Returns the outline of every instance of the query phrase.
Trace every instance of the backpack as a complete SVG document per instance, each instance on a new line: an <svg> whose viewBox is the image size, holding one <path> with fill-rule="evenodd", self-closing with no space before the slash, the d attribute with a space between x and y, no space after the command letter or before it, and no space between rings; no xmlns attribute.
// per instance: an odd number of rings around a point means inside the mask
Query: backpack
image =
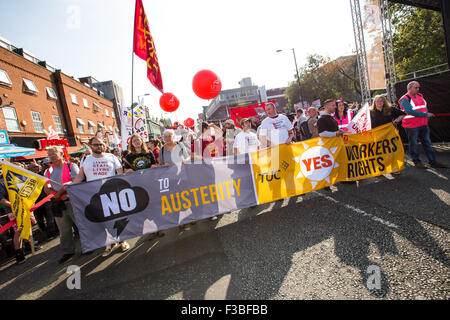
<svg viewBox="0 0 450 320"><path fill-rule="evenodd" d="M308 121L303 121L300 125L300 131L303 138L305 140L311 139L312 135L309 129L308 125Z"/></svg>

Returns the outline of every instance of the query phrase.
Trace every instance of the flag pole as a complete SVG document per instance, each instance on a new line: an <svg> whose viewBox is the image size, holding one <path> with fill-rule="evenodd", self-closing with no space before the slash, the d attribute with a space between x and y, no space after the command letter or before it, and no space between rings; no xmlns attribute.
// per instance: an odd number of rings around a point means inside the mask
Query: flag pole
<svg viewBox="0 0 450 320"><path fill-rule="evenodd" d="M131 78L132 76L131 83L131 120L132 134L134 134L134 129L133 120L134 115L133 104L133 98L134 94L133 90L134 78L134 55L135 41L135 37L136 17L136 13L137 1L139 0L136 0L135 5L133 26L133 39L132 44L133 42L132 55L132 73Z"/></svg>

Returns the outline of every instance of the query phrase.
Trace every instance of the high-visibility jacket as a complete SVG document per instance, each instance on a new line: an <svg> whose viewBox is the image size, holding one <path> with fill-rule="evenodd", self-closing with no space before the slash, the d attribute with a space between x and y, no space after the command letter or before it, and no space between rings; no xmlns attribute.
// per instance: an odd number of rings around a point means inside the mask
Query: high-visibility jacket
<svg viewBox="0 0 450 320"><path fill-rule="evenodd" d="M334 116L339 125L339 129L346 131L350 131L348 129L349 122L350 123L354 116L353 112L352 112L348 110L345 112L348 114L344 114L342 120L339 120L337 116L337 111L336 111Z"/></svg>
<svg viewBox="0 0 450 320"><path fill-rule="evenodd" d="M399 99L399 104L401 109L406 112L401 104L402 99L407 99L411 105L413 110L421 112L428 112L427 105L425 100L422 95L423 94L418 93L415 97L406 94ZM426 125L428 124L428 117L416 117L412 115L406 115L402 121L402 126L405 128L414 128Z"/></svg>
<svg viewBox="0 0 450 320"><path fill-rule="evenodd" d="M64 162L63 165L61 180L61 184L72 181L71 180L71 171L72 163L68 163ZM54 163L46 172L46 176L50 179L50 176L54 169ZM53 199L53 201L60 201L62 196L61 194L61 197L57 199Z"/></svg>

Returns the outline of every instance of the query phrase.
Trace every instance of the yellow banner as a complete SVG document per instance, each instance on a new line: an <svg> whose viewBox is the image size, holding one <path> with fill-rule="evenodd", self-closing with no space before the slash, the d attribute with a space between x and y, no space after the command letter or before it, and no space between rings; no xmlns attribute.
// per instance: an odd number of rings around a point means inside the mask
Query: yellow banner
<svg viewBox="0 0 450 320"><path fill-rule="evenodd" d="M274 148L262 150L251 153L253 176L259 204L306 193L332 185L339 181L355 181L402 170L404 169L404 149L399 135L393 124L387 124L367 132L333 138L316 138L288 145L284 144Z"/></svg>
<svg viewBox="0 0 450 320"><path fill-rule="evenodd" d="M2 164L2 170L6 188L8 192L9 200L11 204L11 210L14 214L16 218L16 223L20 233L21 238L25 239L29 239L31 230L30 209L33 205L39 196L43 187L47 180L36 175L28 171L11 164L4 162Z"/></svg>

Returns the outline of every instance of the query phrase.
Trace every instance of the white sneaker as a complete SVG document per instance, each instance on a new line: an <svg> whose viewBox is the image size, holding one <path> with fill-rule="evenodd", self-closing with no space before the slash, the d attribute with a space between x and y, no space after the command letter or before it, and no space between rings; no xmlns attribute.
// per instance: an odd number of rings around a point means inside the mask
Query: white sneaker
<svg viewBox="0 0 450 320"><path fill-rule="evenodd" d="M114 245L111 245L107 246L103 254L102 253L102 257L106 257L110 255L114 249L115 249L119 246L118 245L116 242Z"/></svg>
<svg viewBox="0 0 450 320"><path fill-rule="evenodd" d="M122 251L123 252L125 252L129 250L130 249L130 245L125 241L120 243Z"/></svg>

